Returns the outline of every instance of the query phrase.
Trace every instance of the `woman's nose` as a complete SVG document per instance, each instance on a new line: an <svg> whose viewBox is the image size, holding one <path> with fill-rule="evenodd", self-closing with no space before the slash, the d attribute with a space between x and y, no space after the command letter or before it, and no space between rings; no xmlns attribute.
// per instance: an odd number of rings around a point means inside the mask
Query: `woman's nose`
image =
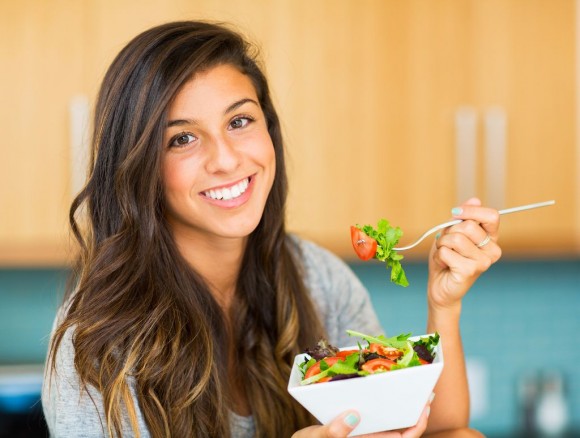
<svg viewBox="0 0 580 438"><path fill-rule="evenodd" d="M229 172L235 170L239 165L241 161L240 153L234 141L225 137L221 137L217 138L213 138L210 143L209 148L209 154L206 166L207 171L211 173L222 172Z"/></svg>

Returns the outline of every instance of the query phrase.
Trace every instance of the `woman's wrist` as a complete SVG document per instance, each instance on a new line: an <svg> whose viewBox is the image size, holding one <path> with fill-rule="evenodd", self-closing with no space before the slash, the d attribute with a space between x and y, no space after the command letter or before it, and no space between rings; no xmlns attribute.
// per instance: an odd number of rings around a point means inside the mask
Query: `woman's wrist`
<svg viewBox="0 0 580 438"><path fill-rule="evenodd" d="M450 305L442 305L434 302L430 299L428 299L428 315L427 322L428 320L427 328L432 332L446 332L459 330L459 325L462 305L460 300Z"/></svg>

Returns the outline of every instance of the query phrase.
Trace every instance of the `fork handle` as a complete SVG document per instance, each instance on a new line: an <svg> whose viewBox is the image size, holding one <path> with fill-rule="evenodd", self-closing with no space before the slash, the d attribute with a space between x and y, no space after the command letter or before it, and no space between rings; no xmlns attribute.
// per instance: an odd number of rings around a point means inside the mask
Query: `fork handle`
<svg viewBox="0 0 580 438"><path fill-rule="evenodd" d="M395 247L391 249L398 251L402 251L410 249L416 246L420 243L427 237L436 231L455 225L463 221L462 219L456 219L438 225L432 228L427 231L416 241L412 244L404 247ZM554 199L547 201L524 205L500 210L498 212L500 215L532 209L556 204Z"/></svg>
<svg viewBox="0 0 580 438"><path fill-rule="evenodd" d="M535 203L526 205L499 210L498 212L500 215L507 214L520 211L531 209L547 206L555 204L555 200L550 200L548 201Z"/></svg>

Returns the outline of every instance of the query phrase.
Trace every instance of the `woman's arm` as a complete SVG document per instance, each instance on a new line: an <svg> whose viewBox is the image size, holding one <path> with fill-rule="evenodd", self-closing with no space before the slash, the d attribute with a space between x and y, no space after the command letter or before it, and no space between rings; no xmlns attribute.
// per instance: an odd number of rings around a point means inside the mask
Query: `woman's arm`
<svg viewBox="0 0 580 438"><path fill-rule="evenodd" d="M461 300L479 276L501 257L501 251L497 243L499 223L499 215L496 210L482 207L480 201L474 198L461 205L461 211L454 211L454 216L465 220L459 224L445 230L433 245L429 259L428 310L427 333L438 331L441 336L445 363L442 374L435 389L436 396L432 404L432 411L427 429L430 432L463 428L467 428L469 421L469 394L463 349L460 332ZM481 246L487 239L488 234L491 239L485 245Z"/></svg>

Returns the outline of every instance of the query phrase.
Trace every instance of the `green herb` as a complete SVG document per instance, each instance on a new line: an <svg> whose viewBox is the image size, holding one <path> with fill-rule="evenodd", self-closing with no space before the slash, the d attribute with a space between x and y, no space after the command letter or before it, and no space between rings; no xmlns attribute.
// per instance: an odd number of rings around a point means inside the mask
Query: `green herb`
<svg viewBox="0 0 580 438"><path fill-rule="evenodd" d="M398 227L392 227L386 219L380 219L377 225L377 229L370 225L355 226L367 235L377 241L377 250L374 258L386 263L386 268L391 270L390 280L394 283L405 287L409 285L407 278L401 264L401 260L405 257L397 253L393 249L400 239L403 234L402 230Z"/></svg>

